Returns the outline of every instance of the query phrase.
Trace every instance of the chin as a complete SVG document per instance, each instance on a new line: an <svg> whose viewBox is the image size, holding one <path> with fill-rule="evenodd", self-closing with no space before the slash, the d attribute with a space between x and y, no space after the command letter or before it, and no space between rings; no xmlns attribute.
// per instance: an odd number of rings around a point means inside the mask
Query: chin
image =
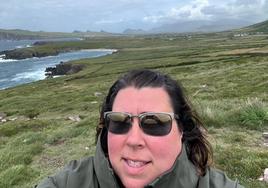
<svg viewBox="0 0 268 188"><path fill-rule="evenodd" d="M148 184L150 181L139 180L135 179L128 179L122 182L125 187L128 188L144 188L144 186Z"/></svg>

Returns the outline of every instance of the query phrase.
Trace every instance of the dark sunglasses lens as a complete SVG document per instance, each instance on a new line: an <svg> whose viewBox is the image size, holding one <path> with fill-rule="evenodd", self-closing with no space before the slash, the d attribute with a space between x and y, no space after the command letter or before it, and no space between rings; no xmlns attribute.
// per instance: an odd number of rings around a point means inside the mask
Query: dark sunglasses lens
<svg viewBox="0 0 268 188"><path fill-rule="evenodd" d="M106 125L109 131L115 134L124 134L128 132L131 126L131 119L128 114L120 113L115 113L117 112L113 113L107 114L106 119Z"/></svg>
<svg viewBox="0 0 268 188"><path fill-rule="evenodd" d="M158 113L160 114L147 114L141 117L141 125L144 132L149 135L156 136L163 136L169 134L170 130L171 132L172 124L172 119L170 115L166 114L162 114Z"/></svg>

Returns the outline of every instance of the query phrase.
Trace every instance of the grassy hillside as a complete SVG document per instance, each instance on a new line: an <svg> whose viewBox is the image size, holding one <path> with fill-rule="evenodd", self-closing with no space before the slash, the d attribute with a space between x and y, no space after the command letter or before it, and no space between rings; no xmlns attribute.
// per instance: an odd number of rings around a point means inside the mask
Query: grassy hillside
<svg viewBox="0 0 268 188"><path fill-rule="evenodd" d="M252 25L244 28L239 29L239 31L249 33L266 33L267 35L268 31L268 20L255 24Z"/></svg>
<svg viewBox="0 0 268 188"><path fill-rule="evenodd" d="M202 117L210 135L210 140L214 149L215 166L223 170L233 179L238 178L243 185L254 188L259 187L266 187L268 185L257 180L267 166L268 162L268 150L263 145L262 132L268 129L268 36L255 36L233 37L222 34L190 35L161 35L141 37L119 37L92 39L82 45L99 48L117 48L118 52L108 56L92 59L86 59L73 62L87 66L84 70L76 74L36 82L0 91L0 111L5 113L10 121L0 123L0 187L7 188L31 187L49 174L53 174L71 160L94 154L95 146L95 128L98 123L98 116L101 103L109 87L122 73L135 68L150 68L169 74L174 78L182 82L193 104ZM82 120L78 122L69 120L68 116L79 116Z"/></svg>

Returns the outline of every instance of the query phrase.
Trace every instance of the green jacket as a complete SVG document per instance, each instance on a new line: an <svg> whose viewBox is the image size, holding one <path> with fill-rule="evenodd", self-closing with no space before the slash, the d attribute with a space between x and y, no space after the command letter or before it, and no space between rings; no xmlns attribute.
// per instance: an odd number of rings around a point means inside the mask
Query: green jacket
<svg viewBox="0 0 268 188"><path fill-rule="evenodd" d="M89 157L79 161L73 161L68 164L64 169L55 175L47 178L40 183L36 188L119 188L119 185L115 177L114 171L110 166L108 160L105 156L103 151L101 147L100 141L98 141L96 151L95 157ZM158 188L171 188L175 187L184 188L241 188L243 187L237 183L239 182L230 180L223 172L211 168L207 170L206 176L201 177L196 175L196 171L194 166L188 159L184 146L180 155L177 159L171 170L160 177L159 177L145 187Z"/></svg>

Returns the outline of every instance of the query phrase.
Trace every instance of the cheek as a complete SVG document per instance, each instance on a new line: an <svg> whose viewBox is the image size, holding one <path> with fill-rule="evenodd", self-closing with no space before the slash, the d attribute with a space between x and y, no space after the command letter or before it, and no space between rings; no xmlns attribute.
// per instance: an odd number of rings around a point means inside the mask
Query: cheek
<svg viewBox="0 0 268 188"><path fill-rule="evenodd" d="M162 137L162 139L154 139L153 143L152 141L151 144L151 150L154 156L155 156L160 159L162 158L171 162L176 160L177 156L180 154L182 146L182 135L176 126L176 128L174 129L172 129L169 135L165 137Z"/></svg>
<svg viewBox="0 0 268 188"><path fill-rule="evenodd" d="M118 154L119 156L120 151L122 148L123 137L122 139L121 136L117 135L114 135L110 133L108 133L107 144L108 142L108 150L109 158L112 159L116 157Z"/></svg>
<svg viewBox="0 0 268 188"><path fill-rule="evenodd" d="M161 141L159 140L156 141L151 143L151 151L153 155L154 156L160 159L169 159L167 158L173 159L175 160L179 154L181 150L181 144L182 146L181 140L178 139L170 141L172 140L168 139L162 139Z"/></svg>

